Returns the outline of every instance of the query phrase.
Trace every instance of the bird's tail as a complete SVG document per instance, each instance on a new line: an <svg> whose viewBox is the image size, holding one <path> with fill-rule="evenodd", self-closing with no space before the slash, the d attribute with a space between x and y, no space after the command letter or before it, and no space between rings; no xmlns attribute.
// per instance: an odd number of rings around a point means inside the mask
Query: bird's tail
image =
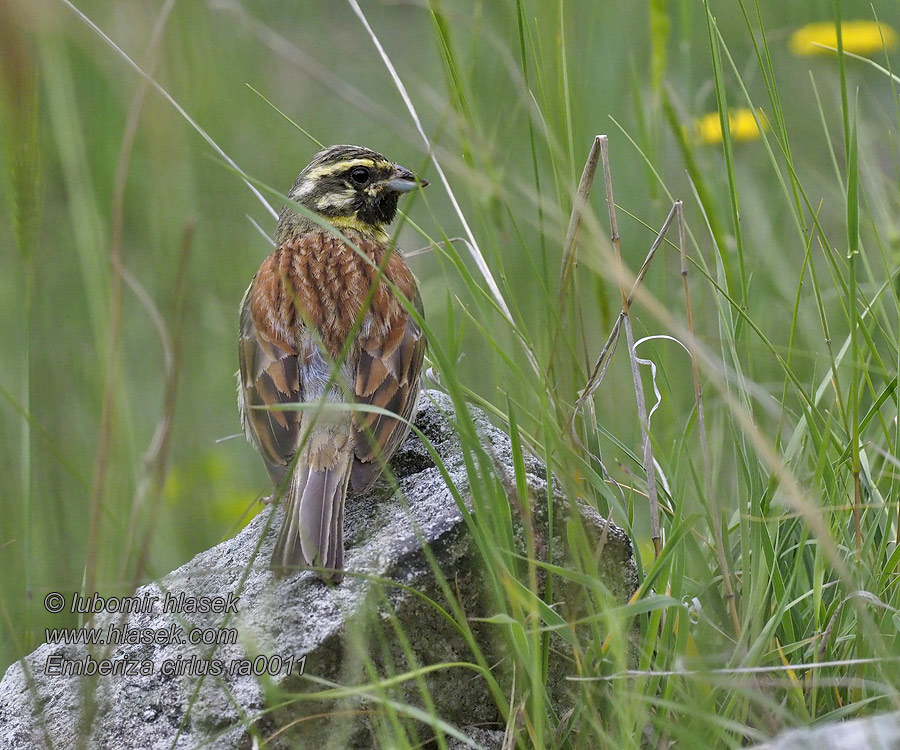
<svg viewBox="0 0 900 750"><path fill-rule="evenodd" d="M344 504L352 462L352 453L340 451L336 465L332 469L314 470L304 463L298 462L284 496L285 514L272 556L271 567L279 575L286 575L304 564L329 569L321 575L333 583L339 583L343 576L343 558L344 554L343 533Z"/></svg>

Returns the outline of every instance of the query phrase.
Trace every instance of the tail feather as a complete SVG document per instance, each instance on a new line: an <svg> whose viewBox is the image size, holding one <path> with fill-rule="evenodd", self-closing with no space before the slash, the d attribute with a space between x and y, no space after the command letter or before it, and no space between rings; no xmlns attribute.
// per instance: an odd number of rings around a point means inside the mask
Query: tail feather
<svg viewBox="0 0 900 750"><path fill-rule="evenodd" d="M337 512L338 516L331 525L331 536L329 542L329 548L332 552L331 556L331 560L327 567L337 570L343 570L344 562L344 545L343 540L344 510L347 487L350 471L349 466L347 472L347 477L344 481L343 488L340 501L337 505ZM339 582L339 578L334 582Z"/></svg>
<svg viewBox="0 0 900 750"><path fill-rule="evenodd" d="M342 579L343 558L343 529L344 503L353 456L341 456L334 468L317 471L298 463L285 496L285 515L272 556L272 568L281 576L305 564L331 569L337 572L323 576L335 584Z"/></svg>
<svg viewBox="0 0 900 750"><path fill-rule="evenodd" d="M332 536L332 525L337 515L335 506L341 500L336 496L338 478L336 469L309 472L309 478L300 497L299 508L300 542L304 558L312 564L324 567L330 558L329 549Z"/></svg>
<svg viewBox="0 0 900 750"><path fill-rule="evenodd" d="M273 552L271 560L271 567L279 575L286 575L304 564L299 539L299 506L298 501L309 478L310 470L306 464L298 464L282 497L285 512Z"/></svg>

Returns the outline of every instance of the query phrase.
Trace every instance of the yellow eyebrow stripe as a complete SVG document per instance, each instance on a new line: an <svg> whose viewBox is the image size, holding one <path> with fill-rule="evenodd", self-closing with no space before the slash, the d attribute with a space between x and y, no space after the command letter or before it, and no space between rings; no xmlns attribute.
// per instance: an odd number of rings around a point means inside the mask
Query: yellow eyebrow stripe
<svg viewBox="0 0 900 750"><path fill-rule="evenodd" d="M358 159L351 159L315 168L307 174L307 179L313 180L347 170L357 166L362 166L374 169L392 169L394 165L386 161L375 162L372 158L360 158Z"/></svg>

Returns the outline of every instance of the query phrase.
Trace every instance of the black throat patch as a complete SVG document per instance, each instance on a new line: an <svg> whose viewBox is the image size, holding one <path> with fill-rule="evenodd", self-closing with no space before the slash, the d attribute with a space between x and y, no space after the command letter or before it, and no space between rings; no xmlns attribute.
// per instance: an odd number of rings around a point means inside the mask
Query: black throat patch
<svg viewBox="0 0 900 750"><path fill-rule="evenodd" d="M386 190L374 198L361 193L352 204L355 215L362 223L377 226L390 224L395 218L398 206L399 193L390 190Z"/></svg>

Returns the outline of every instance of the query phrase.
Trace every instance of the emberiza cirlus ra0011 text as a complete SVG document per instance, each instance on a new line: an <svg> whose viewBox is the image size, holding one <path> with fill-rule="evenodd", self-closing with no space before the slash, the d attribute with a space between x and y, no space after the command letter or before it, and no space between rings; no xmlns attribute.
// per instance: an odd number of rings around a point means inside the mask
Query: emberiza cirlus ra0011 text
<svg viewBox="0 0 900 750"><path fill-rule="evenodd" d="M301 171L288 196L338 231L323 227L293 205L282 208L275 234L275 251L264 260L242 299L240 317L238 402L247 439L257 448L276 487L283 488L284 516L272 558L272 568L281 575L304 564L320 567L324 578L336 583L342 579L344 563L343 516L348 483L358 492L369 488L405 436L419 396L425 338L399 295L423 312L415 278L383 229L394 219L400 195L427 184L407 169L364 147L342 145L325 148ZM352 402L372 405L400 416L400 420L375 412L335 408L290 409L290 404L333 405Z"/></svg>

